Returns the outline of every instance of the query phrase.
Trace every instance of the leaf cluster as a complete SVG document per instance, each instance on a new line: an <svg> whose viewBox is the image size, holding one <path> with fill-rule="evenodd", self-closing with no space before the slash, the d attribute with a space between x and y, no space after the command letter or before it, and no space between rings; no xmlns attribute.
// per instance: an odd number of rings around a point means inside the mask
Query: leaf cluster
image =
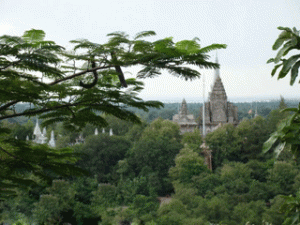
<svg viewBox="0 0 300 225"><path fill-rule="evenodd" d="M275 132L271 134L270 138L265 142L263 148L263 152L268 152L274 144L275 145L276 145L274 152L278 158L279 155L285 148L290 151L294 156L295 157L299 157L300 147L300 141L299 137L300 133L300 103L298 107L299 108L287 108L280 111L283 112L292 112L295 114L290 115L286 120L282 121L278 128Z"/></svg>
<svg viewBox="0 0 300 225"><path fill-rule="evenodd" d="M281 67L281 69L278 75L278 79L282 79L283 78L291 71L290 85L293 85L295 81L298 76L298 72L300 64L300 54L294 55L293 55L287 59L283 58L285 56L293 50L300 50L300 39L299 32L300 31L295 28L291 29L287 27L278 27L278 29L282 31L275 42L273 46L273 50L278 50L276 57L268 60L267 63L271 63L272 62L276 64L273 69L271 75L274 76L277 70Z"/></svg>

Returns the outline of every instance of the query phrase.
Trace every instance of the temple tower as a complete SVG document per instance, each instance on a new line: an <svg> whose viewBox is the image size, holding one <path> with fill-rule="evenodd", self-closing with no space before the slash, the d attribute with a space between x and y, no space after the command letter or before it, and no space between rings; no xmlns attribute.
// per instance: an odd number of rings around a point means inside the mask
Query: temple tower
<svg viewBox="0 0 300 225"><path fill-rule="evenodd" d="M205 116L205 120L206 134L213 131L224 124L231 123L237 126L238 122L237 107L227 100L227 97L225 89L220 76L220 69L215 69L214 78L214 82L212 86L212 89L209 95L208 101L204 103ZM203 109L203 105L200 109L200 114L199 127L201 131L203 128L203 119L202 121L203 116L202 113ZM218 63L218 59L216 56L216 63Z"/></svg>
<svg viewBox="0 0 300 225"><path fill-rule="evenodd" d="M195 122L194 115L189 113L187 109L187 104L185 99L183 99L181 106L181 107L178 114L174 115L172 121L178 123L180 126L181 133L189 132L193 132L196 127L197 127L197 123Z"/></svg>

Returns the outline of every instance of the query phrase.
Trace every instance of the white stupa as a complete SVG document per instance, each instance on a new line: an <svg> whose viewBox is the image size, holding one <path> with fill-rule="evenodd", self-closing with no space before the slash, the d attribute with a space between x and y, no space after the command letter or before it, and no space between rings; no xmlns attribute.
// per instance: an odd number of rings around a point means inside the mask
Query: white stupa
<svg viewBox="0 0 300 225"><path fill-rule="evenodd" d="M97 135L98 135L98 129L96 127L94 134Z"/></svg>
<svg viewBox="0 0 300 225"><path fill-rule="evenodd" d="M39 125L38 118L36 121L36 125L33 133L34 137L33 142L40 144L45 144L47 140L46 133L46 128L43 129L43 133L42 133L40 128Z"/></svg>
<svg viewBox="0 0 300 225"><path fill-rule="evenodd" d="M55 139L54 135L54 131L52 129L51 133L51 137L50 140L48 144L50 145L48 146L54 147L52 148L56 147Z"/></svg>
<svg viewBox="0 0 300 225"><path fill-rule="evenodd" d="M113 131L111 127L109 133L109 136L112 136L113 135Z"/></svg>
<svg viewBox="0 0 300 225"><path fill-rule="evenodd" d="M36 125L33 133L34 137L33 142L41 144L42 142L42 137L43 135L39 126L39 122L37 118L36 123Z"/></svg>

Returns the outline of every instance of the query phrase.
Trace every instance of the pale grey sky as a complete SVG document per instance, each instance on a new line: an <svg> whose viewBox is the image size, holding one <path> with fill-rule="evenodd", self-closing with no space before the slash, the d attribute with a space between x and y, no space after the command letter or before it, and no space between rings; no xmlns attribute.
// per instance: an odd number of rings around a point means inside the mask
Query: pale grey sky
<svg viewBox="0 0 300 225"><path fill-rule="evenodd" d="M275 52L271 48L279 33L277 26L296 27L300 29L299 22L300 0L200 0L196 1L184 0L112 0L108 1L84 0L0 0L0 34L22 35L24 31L32 28L45 30L47 39L53 40L60 45L67 46L69 40L84 38L94 42L102 43L107 40L106 34L116 31L124 31L131 35L146 30L154 30L157 34L156 39L173 36L174 41L199 37L201 46L205 46L214 43L228 44L227 49L218 51L219 62L221 66L221 77L229 99L234 100L245 98L255 100L270 98L277 98L281 95L287 98L299 98L299 84L295 84L294 87L289 86L289 78L278 81L270 75L273 65L265 63L268 59L275 56ZM202 79L192 81L186 81L164 74L158 78L144 80L145 84L145 89L140 96L145 99L161 100L165 101L180 100L185 97L188 102L202 101ZM206 76L206 97L213 79L213 70L199 70ZM215 53L211 53L211 60L215 61Z"/></svg>

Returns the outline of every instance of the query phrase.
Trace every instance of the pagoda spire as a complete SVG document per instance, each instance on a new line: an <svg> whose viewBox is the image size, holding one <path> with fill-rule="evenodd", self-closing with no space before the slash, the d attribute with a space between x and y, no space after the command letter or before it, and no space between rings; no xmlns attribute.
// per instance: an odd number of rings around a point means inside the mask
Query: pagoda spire
<svg viewBox="0 0 300 225"><path fill-rule="evenodd" d="M180 114L182 116L186 116L188 113L187 108L187 104L185 99L184 97L181 105Z"/></svg>
<svg viewBox="0 0 300 225"><path fill-rule="evenodd" d="M215 82L217 79L218 78L220 78L220 68L216 68L218 69L215 69L214 78L214 84ZM216 56L215 63L219 64L218 60L218 56L216 52Z"/></svg>
<svg viewBox="0 0 300 225"><path fill-rule="evenodd" d="M220 75L220 69L218 68L219 69L215 69L214 80L212 87L212 92L210 94L211 96L213 92L224 92L226 96L224 85L223 87L223 85ZM218 63L219 65L218 57L216 54L216 58L215 63Z"/></svg>

